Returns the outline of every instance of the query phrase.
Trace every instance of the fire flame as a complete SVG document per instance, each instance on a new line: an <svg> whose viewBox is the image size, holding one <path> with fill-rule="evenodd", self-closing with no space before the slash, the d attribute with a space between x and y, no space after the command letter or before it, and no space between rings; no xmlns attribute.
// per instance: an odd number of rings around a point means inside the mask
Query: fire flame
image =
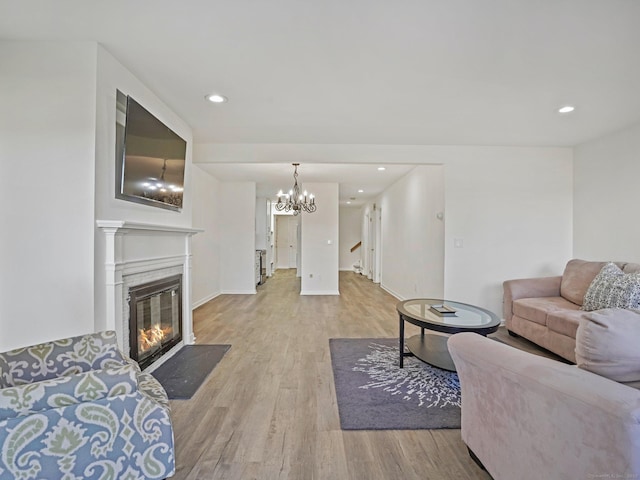
<svg viewBox="0 0 640 480"><path fill-rule="evenodd" d="M139 329L139 352L145 352L161 343L164 338L171 334L172 330L170 326L164 329L157 325L147 329Z"/></svg>

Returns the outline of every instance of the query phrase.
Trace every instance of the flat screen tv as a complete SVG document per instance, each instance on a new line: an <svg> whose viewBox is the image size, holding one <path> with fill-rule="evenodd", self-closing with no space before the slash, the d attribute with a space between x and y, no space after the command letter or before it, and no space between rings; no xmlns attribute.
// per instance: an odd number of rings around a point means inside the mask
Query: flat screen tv
<svg viewBox="0 0 640 480"><path fill-rule="evenodd" d="M177 211L181 210L183 201L184 179L186 151L186 141L155 117L131 97L118 92L117 142L121 148L117 148L116 177L116 198ZM124 109L126 115L121 115Z"/></svg>

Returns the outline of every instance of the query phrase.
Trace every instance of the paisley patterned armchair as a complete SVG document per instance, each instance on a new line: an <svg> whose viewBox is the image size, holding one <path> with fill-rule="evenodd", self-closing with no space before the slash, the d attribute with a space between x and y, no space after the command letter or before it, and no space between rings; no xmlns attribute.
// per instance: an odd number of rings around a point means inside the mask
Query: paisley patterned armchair
<svg viewBox="0 0 640 480"><path fill-rule="evenodd" d="M173 434L166 393L152 376L141 371L136 363L124 357L117 348L115 331L108 331L45 343L0 354L0 480L10 479L127 480L163 479L175 473Z"/></svg>

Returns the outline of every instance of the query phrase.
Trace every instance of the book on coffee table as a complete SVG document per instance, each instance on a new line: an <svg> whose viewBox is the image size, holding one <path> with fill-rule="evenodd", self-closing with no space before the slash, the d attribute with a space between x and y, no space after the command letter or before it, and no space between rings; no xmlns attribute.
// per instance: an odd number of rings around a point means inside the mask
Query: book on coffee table
<svg viewBox="0 0 640 480"><path fill-rule="evenodd" d="M438 304L436 305L432 305L430 306L430 310L434 313L440 316L455 316L457 311L453 308L442 304Z"/></svg>

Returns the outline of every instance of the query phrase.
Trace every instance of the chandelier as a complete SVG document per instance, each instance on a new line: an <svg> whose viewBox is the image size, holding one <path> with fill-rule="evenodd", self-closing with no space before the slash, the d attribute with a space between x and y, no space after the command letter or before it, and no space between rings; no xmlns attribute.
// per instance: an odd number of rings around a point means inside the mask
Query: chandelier
<svg viewBox="0 0 640 480"><path fill-rule="evenodd" d="M278 200L275 206L276 210L288 212L293 211L293 215L297 215L301 212L304 211L308 213L312 213L316 211L315 199L313 194L309 194L305 190L301 195L297 180L298 175L297 170L299 163L293 163L294 169L294 185L287 195L280 190L277 195Z"/></svg>

